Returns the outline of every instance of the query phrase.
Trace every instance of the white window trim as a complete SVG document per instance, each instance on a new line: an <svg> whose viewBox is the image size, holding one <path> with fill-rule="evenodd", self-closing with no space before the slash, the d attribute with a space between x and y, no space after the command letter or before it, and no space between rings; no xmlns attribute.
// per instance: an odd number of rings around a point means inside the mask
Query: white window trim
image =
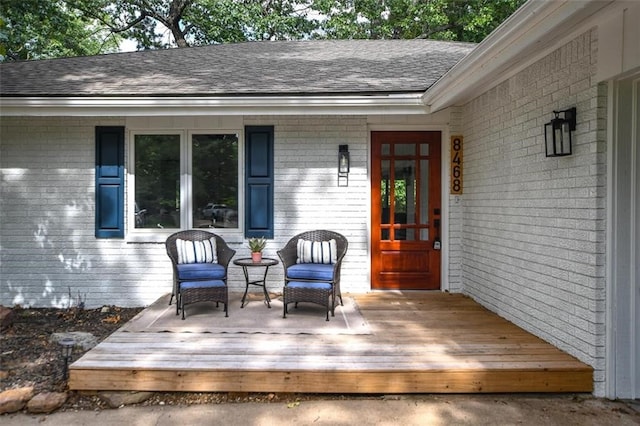
<svg viewBox="0 0 640 426"><path fill-rule="evenodd" d="M155 129L134 128L128 129L126 142L127 146L125 193L126 207L125 241L130 242L144 242L163 243L169 235L181 230L193 229L193 207L190 201L192 190L192 136L204 134L235 134L238 140L238 228L231 229L225 228L197 228L197 229L208 230L224 237L227 242L242 242L244 234L244 186L245 182L244 161L244 131L240 129L189 129L185 128L177 129ZM180 223L185 225L178 228L147 228L139 229L134 227L135 217L135 135L180 135L180 206Z"/></svg>

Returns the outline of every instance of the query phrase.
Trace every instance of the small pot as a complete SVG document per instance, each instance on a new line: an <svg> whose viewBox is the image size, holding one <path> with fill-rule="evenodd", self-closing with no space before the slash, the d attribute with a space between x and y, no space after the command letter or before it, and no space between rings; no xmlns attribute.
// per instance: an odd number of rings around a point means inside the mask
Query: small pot
<svg viewBox="0 0 640 426"><path fill-rule="evenodd" d="M252 252L251 254L252 260L253 262L258 263L262 261L262 252Z"/></svg>

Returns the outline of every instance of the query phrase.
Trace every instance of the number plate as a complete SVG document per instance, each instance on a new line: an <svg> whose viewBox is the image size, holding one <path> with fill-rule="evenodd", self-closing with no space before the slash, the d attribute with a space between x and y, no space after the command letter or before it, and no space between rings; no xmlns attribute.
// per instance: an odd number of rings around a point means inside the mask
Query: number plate
<svg viewBox="0 0 640 426"><path fill-rule="evenodd" d="M450 180L451 184L449 193L458 195L463 193L463 136L451 136L451 155Z"/></svg>

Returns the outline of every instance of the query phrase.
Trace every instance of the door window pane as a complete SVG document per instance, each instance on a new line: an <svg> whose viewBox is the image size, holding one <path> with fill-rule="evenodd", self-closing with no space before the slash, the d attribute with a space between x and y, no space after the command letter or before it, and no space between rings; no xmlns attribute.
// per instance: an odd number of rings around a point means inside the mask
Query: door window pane
<svg viewBox="0 0 640 426"><path fill-rule="evenodd" d="M429 160L420 160L420 187L419 191L420 195L420 224L428 224L429 220L429 214L428 210L429 202Z"/></svg>
<svg viewBox="0 0 640 426"><path fill-rule="evenodd" d="M427 143L422 143L424 144L420 144L420 155L424 156L428 156L429 154L429 144Z"/></svg>
<svg viewBox="0 0 640 426"><path fill-rule="evenodd" d="M416 153L416 145L412 143L410 144L395 144L394 147L394 155L399 156L408 155L413 157Z"/></svg>
<svg viewBox="0 0 640 426"><path fill-rule="evenodd" d="M142 135L135 135L135 228L180 228L180 135Z"/></svg>
<svg viewBox="0 0 640 426"><path fill-rule="evenodd" d="M192 135L192 213L193 227L238 228L238 140L236 135L232 134L213 135L207 134Z"/></svg>
<svg viewBox="0 0 640 426"><path fill-rule="evenodd" d="M414 161L410 160L400 160L395 162L394 187L394 205L395 219L394 223L399 224L415 223L416 204L416 189L415 168Z"/></svg>
<svg viewBox="0 0 640 426"><path fill-rule="evenodd" d="M390 160L382 160L381 163L381 178L380 187L381 209L381 224L390 224L390 202L391 198L390 177Z"/></svg>

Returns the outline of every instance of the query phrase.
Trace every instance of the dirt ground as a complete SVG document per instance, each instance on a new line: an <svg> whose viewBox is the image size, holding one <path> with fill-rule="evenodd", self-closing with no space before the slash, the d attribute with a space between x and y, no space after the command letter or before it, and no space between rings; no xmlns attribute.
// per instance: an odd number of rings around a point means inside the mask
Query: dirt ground
<svg viewBox="0 0 640 426"><path fill-rule="evenodd" d="M113 306L93 309L14 308L12 325L3 331L0 337L0 391L9 389L33 386L35 392L62 392L67 390L67 385L64 375L64 363L59 345L51 340L52 333L71 332L87 332L93 334L99 343L140 312L142 308L121 308ZM340 395L280 394L266 393L223 393L163 392L155 394L141 405L180 405L255 402L288 402L303 401L320 398L331 399L345 399ZM109 408L99 396L91 393L69 392L69 398L60 411L73 410L100 410ZM77 346L73 352L71 364L86 352Z"/></svg>
<svg viewBox="0 0 640 426"><path fill-rule="evenodd" d="M161 392L154 395L139 406L151 409L200 405L268 403L281 405L290 409L301 405L326 404L365 404L378 401L382 403L408 404L412 407L428 407L434 404L458 408L468 406L470 410L487 410L486 415L498 410L521 414L531 411L544 424L561 424L549 420L555 415L581 421L577 422L560 420L562 424L581 424L616 425L621 424L640 425L640 404L594 398L588 394L568 395L361 395L266 394L198 393L173 393ZM100 342L136 315L141 308L120 308L114 306L96 309L28 309L14 308L12 324L1 332L0 339L0 390L32 386L38 392L67 390L60 347L51 341L51 335L58 332L79 331L92 333ZM69 399L58 412L100 411L110 409L97 395L74 392L69 392ZM75 348L72 362L82 356L83 350ZM537 424L521 421L501 423L502 424ZM524 419L533 420L532 416L524 414Z"/></svg>

